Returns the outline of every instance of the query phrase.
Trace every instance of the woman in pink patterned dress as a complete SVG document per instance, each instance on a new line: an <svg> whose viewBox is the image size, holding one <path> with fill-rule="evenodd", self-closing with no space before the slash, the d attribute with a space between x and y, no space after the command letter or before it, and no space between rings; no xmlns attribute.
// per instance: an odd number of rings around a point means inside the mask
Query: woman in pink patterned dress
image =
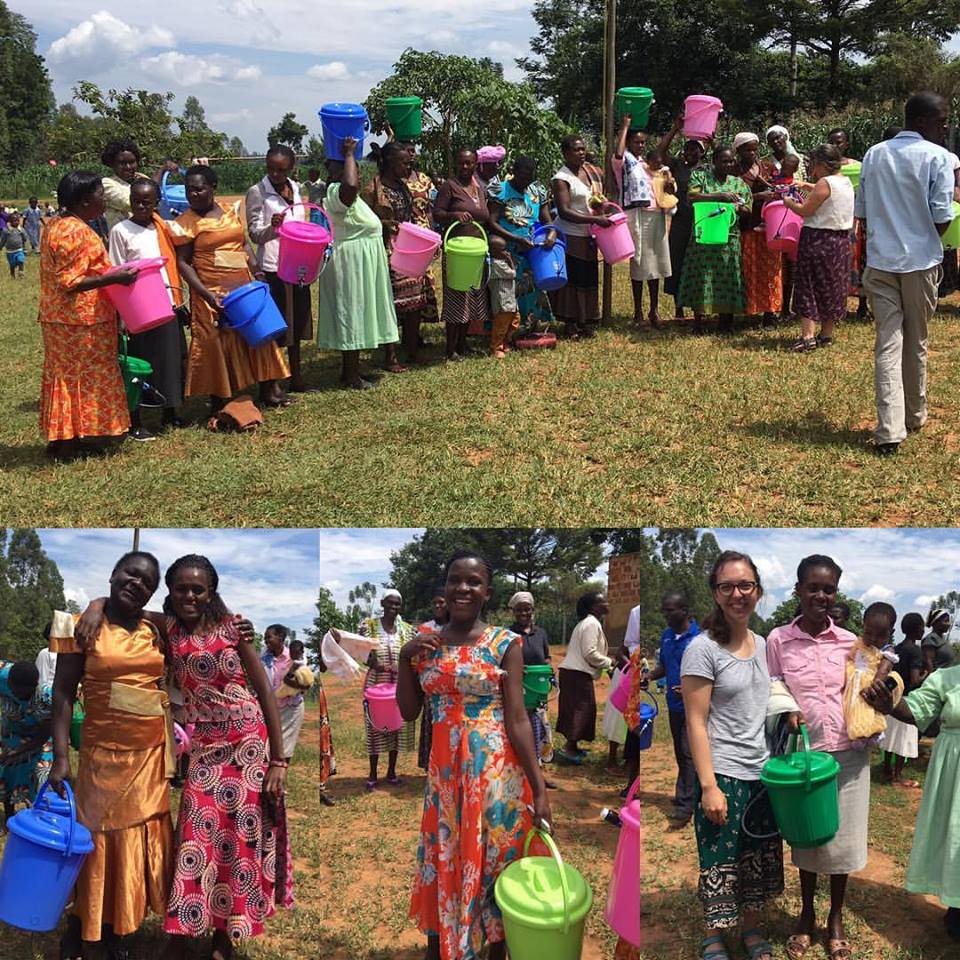
<svg viewBox="0 0 960 960"><path fill-rule="evenodd" d="M403 718L414 721L428 695L433 716L433 733L410 915L428 939L426 960L477 960L489 943L488 960L504 960L504 930L500 911L494 899L494 884L503 867L520 856L524 839L534 820L548 828L551 815L544 780L537 762L532 730L523 704L523 661L520 637L503 628L486 625L480 617L491 595L492 572L487 562L470 552L456 553L447 564L445 593L450 620L438 631L421 632L401 649L397 698Z"/></svg>
<svg viewBox="0 0 960 960"><path fill-rule="evenodd" d="M179 558L165 573L169 596L165 611L173 615L168 632L168 650L175 683L184 695L186 721L195 724L188 778L182 796L177 825L175 866L164 929L174 937L169 956L185 957L188 938L197 938L214 928L212 960L229 960L234 945L263 932L265 920L280 906L292 906L292 873L283 796L287 762L283 758L282 733L275 696L253 646L243 641L237 625L217 592L218 575L206 557L192 555Z"/></svg>

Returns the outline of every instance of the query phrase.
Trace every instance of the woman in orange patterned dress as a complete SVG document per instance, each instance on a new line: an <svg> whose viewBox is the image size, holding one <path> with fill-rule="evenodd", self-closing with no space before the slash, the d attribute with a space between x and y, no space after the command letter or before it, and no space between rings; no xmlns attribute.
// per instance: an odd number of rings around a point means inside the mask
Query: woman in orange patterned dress
<svg viewBox="0 0 960 960"><path fill-rule="evenodd" d="M256 270L254 253L245 242L243 225L235 208L225 209L216 201L217 174L209 166L193 166L186 173L186 192L190 208L172 224L173 240L178 249L178 265L191 290L191 341L185 389L185 396L209 395L213 413L222 408L228 400L254 383L258 383L260 403L271 408L290 404L276 381L290 376L279 345L273 339L256 348L251 348L238 333L218 324L223 296L251 281Z"/></svg>
<svg viewBox="0 0 960 960"><path fill-rule="evenodd" d="M504 960L505 948L502 917L494 897L494 883L505 866L520 855L525 836L535 821L548 830L551 814L542 773L538 765L531 726L523 703L523 659L520 638L504 628L486 625L480 617L491 596L492 571L485 560L467 551L455 554L447 564L445 593L451 620L438 631L421 632L401 649L397 698L403 718L414 721L428 695L433 719L433 734L410 915L428 939L427 960L477 960L489 943L488 960Z"/></svg>
<svg viewBox="0 0 960 960"><path fill-rule="evenodd" d="M40 399L40 428L48 442L47 453L58 460L70 460L83 450L80 442L125 435L130 424L123 383L117 358L118 317L103 288L114 283L128 285L136 279L136 269L123 268L104 276L111 264L103 243L88 223L103 216L104 198L100 174L74 170L58 183L58 201L64 213L46 223L41 242L39 319L43 336L44 352Z"/></svg>

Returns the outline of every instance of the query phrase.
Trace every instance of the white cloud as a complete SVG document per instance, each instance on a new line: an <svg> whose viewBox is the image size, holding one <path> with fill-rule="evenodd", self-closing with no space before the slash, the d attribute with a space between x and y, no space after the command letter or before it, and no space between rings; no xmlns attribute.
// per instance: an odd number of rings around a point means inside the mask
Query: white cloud
<svg viewBox="0 0 960 960"><path fill-rule="evenodd" d="M262 69L256 65L241 66L234 60L222 56L202 57L173 50L144 59L140 63L141 69L150 76L168 83L188 87L192 87L206 83L220 83L228 81L249 81L262 77Z"/></svg>
<svg viewBox="0 0 960 960"><path fill-rule="evenodd" d="M890 602L897 596L895 591L881 584L872 584L860 597L860 601L865 604L876 602Z"/></svg>
<svg viewBox="0 0 960 960"><path fill-rule="evenodd" d="M312 66L306 71L307 75L315 79L330 81L333 80L345 80L349 78L350 74L348 69L345 63L341 61L333 61L323 64L316 64Z"/></svg>
<svg viewBox="0 0 960 960"><path fill-rule="evenodd" d="M914 599L913 604L918 607L924 608L928 608L939 598L935 595L930 595L925 594L918 596Z"/></svg>
<svg viewBox="0 0 960 960"><path fill-rule="evenodd" d="M132 26L107 11L103 10L91 15L89 19L82 21L52 43L47 58L54 64L83 62L108 65L112 60L129 58L151 48L172 47L175 42L174 35L169 29L153 25L143 28Z"/></svg>
<svg viewBox="0 0 960 960"><path fill-rule="evenodd" d="M262 76L262 70L259 66L251 65L237 69L232 78L238 81L260 79Z"/></svg>
<svg viewBox="0 0 960 960"><path fill-rule="evenodd" d="M513 58L520 55L521 51L518 47L511 43L499 40L495 40L488 43L485 50L491 55L497 57Z"/></svg>

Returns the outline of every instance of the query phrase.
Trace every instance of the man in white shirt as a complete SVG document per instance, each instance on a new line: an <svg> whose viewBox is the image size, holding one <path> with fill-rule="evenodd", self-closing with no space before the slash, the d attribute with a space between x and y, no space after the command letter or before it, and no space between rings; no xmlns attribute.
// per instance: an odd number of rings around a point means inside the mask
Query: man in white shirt
<svg viewBox="0 0 960 960"><path fill-rule="evenodd" d="M893 454L909 432L918 430L926 423L927 324L935 313L943 252L939 237L951 223L954 177L949 155L943 146L948 114L947 102L937 94L925 92L912 95L905 105L905 129L890 140L873 145L863 159L855 215L866 220L867 262L863 280L875 317L875 386L878 423L874 436L876 452L882 455Z"/></svg>
<svg viewBox="0 0 960 960"><path fill-rule="evenodd" d="M639 604L632 608L629 614L623 642L624 647L627 652L628 657L633 653L640 644L640 616L641 608Z"/></svg>
<svg viewBox="0 0 960 960"><path fill-rule="evenodd" d="M35 664L39 674L38 685L39 690L47 687L52 688L56 668L57 654L52 652L46 646L37 654ZM52 624L48 624L43 630L44 643L49 644Z"/></svg>

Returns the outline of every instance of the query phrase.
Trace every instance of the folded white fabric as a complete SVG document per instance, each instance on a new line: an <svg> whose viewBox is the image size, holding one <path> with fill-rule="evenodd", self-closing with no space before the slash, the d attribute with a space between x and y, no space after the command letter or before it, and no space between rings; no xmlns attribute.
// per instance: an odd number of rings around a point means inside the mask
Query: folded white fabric
<svg viewBox="0 0 960 960"><path fill-rule="evenodd" d="M70 639L74 637L74 631L75 623L74 616L68 612L62 611L54 611L51 620L51 624L50 637L56 639Z"/></svg>
<svg viewBox="0 0 960 960"><path fill-rule="evenodd" d="M379 647L378 639L365 637L344 631L340 631L341 643L337 643L329 630L324 636L321 643L321 653L328 670L339 679L349 681L356 679L361 674L361 666L354 657L365 663L371 652Z"/></svg>

